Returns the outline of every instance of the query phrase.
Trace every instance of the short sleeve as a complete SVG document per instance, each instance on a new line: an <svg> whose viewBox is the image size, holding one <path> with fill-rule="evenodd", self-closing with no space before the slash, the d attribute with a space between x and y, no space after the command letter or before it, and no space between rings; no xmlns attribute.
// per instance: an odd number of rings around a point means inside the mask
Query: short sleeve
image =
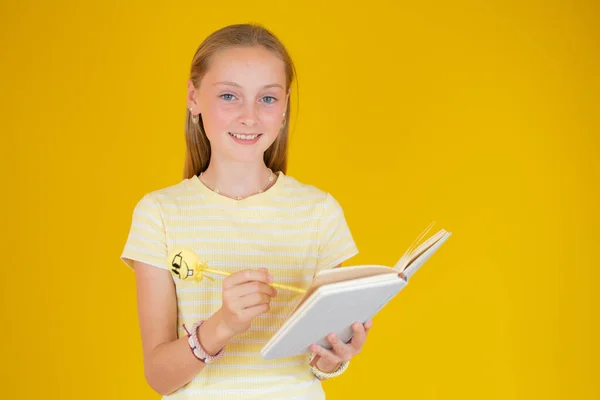
<svg viewBox="0 0 600 400"><path fill-rule="evenodd" d="M132 269L135 260L154 266L169 270L166 261L168 256L167 251L166 234L160 206L154 197L147 193L136 205L133 212L130 230L120 259Z"/></svg>
<svg viewBox="0 0 600 400"><path fill-rule="evenodd" d="M321 270L331 268L358 254L358 249L355 243L345 218L343 210L339 203L332 195L328 193L323 204L323 211L319 233L319 246L316 270Z"/></svg>

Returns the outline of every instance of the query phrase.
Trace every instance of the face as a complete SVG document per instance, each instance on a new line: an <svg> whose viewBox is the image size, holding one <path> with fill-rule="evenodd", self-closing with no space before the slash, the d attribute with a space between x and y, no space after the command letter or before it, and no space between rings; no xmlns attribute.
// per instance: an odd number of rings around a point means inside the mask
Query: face
<svg viewBox="0 0 600 400"><path fill-rule="evenodd" d="M211 144L211 156L242 162L262 162L264 153L274 141L280 132L289 95L286 91L286 78L284 62L262 46L255 47L234 47L219 52L213 55L207 72L203 78L198 89L194 89L192 82L188 81L188 106L194 115L201 114L206 134Z"/></svg>

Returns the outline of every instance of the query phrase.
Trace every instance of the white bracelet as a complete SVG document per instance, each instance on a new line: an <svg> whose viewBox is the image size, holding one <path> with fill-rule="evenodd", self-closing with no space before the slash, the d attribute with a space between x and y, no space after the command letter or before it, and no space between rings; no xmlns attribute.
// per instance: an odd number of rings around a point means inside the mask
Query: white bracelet
<svg viewBox="0 0 600 400"><path fill-rule="evenodd" d="M224 355L225 348L223 347L218 353L213 356L209 355L206 351L201 345L198 338L197 333L198 329L202 324L205 320L201 320L192 326L191 332L188 331L188 343L191 350L194 356L205 363L208 364L218 360ZM184 324L184 328L187 332L187 329Z"/></svg>

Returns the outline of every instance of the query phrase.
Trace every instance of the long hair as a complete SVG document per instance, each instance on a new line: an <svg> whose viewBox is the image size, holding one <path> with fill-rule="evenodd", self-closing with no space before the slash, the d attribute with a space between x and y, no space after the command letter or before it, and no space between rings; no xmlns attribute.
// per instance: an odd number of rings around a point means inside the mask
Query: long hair
<svg viewBox="0 0 600 400"><path fill-rule="evenodd" d="M196 88L200 87L200 82L207 71L210 59L218 51L235 46L262 46L273 53L284 62L286 75L286 93L288 93L295 76L295 68L291 58L284 46L276 36L265 28L257 24L237 24L224 27L212 33L201 43L194 55L191 65L190 78ZM210 143L204 128L201 113L197 124L193 123L191 112L186 108L185 130L186 150L186 157L184 169L184 179L188 179L204 171L208 167L211 155ZM283 126L275 141L264 153L265 164L275 172L280 171L286 174L287 168L288 136L289 135L290 107L291 100L288 100Z"/></svg>

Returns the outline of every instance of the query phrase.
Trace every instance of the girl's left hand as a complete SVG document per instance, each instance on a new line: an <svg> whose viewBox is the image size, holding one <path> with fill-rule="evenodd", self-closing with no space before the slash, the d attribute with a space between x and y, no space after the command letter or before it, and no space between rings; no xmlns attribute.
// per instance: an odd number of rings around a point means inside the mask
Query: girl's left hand
<svg viewBox="0 0 600 400"><path fill-rule="evenodd" d="M344 343L333 333L326 337L332 345L332 350L325 349L321 346L314 344L310 348L315 355L320 357L315 366L320 370L327 373L337 370L341 363L349 360L360 352L366 341L367 332L372 328L372 320L369 320L364 324L357 322L352 325L354 335L349 343Z"/></svg>

